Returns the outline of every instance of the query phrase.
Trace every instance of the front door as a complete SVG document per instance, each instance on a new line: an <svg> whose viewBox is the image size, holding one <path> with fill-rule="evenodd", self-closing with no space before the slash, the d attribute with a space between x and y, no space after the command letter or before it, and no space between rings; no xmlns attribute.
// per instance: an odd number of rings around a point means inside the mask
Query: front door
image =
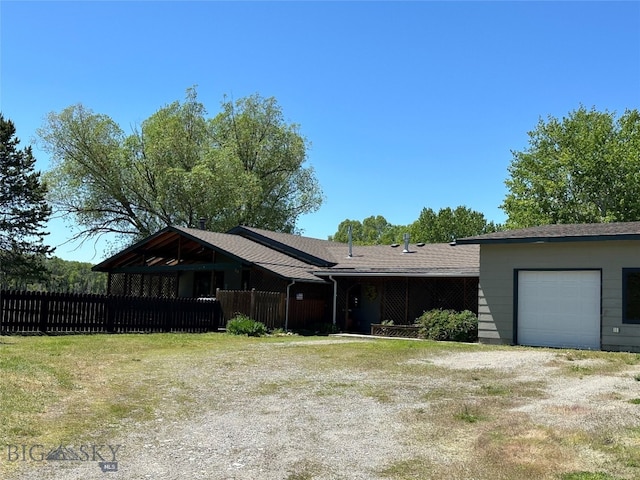
<svg viewBox="0 0 640 480"><path fill-rule="evenodd" d="M347 324L347 331L362 333L371 333L371 324L380 322L380 307L381 303L378 285L374 284L358 284L350 289L348 298L349 304L349 308Z"/></svg>

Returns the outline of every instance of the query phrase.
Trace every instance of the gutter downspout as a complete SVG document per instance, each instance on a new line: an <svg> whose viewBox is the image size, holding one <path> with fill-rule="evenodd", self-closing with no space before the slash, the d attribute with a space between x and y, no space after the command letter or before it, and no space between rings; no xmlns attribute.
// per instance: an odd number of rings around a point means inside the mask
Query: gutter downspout
<svg viewBox="0 0 640 480"><path fill-rule="evenodd" d="M334 327L336 326L337 306L337 280L332 277L334 276L330 275L328 276L329 280L331 280L334 284L333 305L333 314L332 323Z"/></svg>
<svg viewBox="0 0 640 480"><path fill-rule="evenodd" d="M290 287L294 285L296 282L295 278L291 283L287 285L286 294L285 318L285 329L284 327L285 332L288 331L289 310L290 294Z"/></svg>

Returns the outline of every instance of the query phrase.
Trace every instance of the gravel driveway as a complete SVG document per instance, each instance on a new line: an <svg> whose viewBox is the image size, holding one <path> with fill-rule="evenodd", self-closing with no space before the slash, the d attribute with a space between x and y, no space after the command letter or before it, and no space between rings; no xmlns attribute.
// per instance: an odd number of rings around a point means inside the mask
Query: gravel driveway
<svg viewBox="0 0 640 480"><path fill-rule="evenodd" d="M30 468L15 479L232 479L260 480L345 479L367 479L390 478L383 473L386 466L405 459L424 457L433 462L456 462L459 451L435 445L425 449L424 443L412 441L408 432L413 426L407 412L428 412L434 408L427 394L435 388L448 389L447 382L469 372L497 374L515 383L522 381L540 384L544 394L524 400L512 408L515 418L526 418L539 425L562 429L597 429L605 425L640 426L640 406L629 403L628 399L640 397L639 365L635 365L614 374L574 376L559 375L558 352L540 349L486 349L442 355L419 354L408 361L409 367L421 365L451 373L421 380L374 372L369 375L347 369L306 369L275 352L306 344L303 338L299 342L256 347L247 357L221 359L213 355L206 361L187 365L183 362L164 366L179 376L189 392L188 414L173 415L182 408L184 398L167 390L163 406L151 422L127 426L123 435L109 443L122 445L117 453L117 471L102 472L97 461L79 462L47 461ZM324 342L377 341L343 338L327 338ZM382 394L391 387L392 399ZM310 348L321 343L308 340ZM110 455L103 454L104 461L112 460Z"/></svg>

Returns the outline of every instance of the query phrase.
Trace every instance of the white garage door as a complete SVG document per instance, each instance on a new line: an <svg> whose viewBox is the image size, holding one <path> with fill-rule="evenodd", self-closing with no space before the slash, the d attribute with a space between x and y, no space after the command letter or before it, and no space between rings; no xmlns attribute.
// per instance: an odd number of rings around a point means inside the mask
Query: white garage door
<svg viewBox="0 0 640 480"><path fill-rule="evenodd" d="M517 341L522 345L600 349L600 316L601 276L599 271L586 270L588 271L518 271Z"/></svg>

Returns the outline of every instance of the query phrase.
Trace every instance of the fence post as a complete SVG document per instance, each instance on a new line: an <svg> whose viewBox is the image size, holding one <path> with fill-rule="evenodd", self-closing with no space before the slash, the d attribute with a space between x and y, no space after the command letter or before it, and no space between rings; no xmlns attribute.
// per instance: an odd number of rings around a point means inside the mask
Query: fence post
<svg viewBox="0 0 640 480"><path fill-rule="evenodd" d="M213 331L217 332L219 329L222 311L220 302L216 297L212 303L213 310L212 314L213 320Z"/></svg>

